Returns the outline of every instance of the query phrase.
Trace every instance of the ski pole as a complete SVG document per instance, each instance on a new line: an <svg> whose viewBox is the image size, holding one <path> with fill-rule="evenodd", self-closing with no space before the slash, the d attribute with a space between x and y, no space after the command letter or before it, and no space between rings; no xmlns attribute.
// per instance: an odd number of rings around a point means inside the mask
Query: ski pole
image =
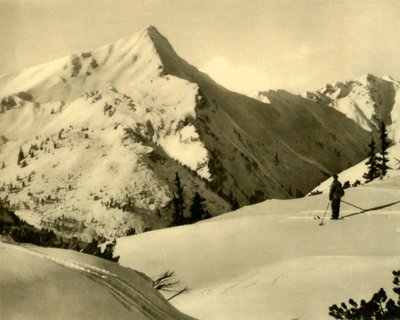
<svg viewBox="0 0 400 320"><path fill-rule="evenodd" d="M319 223L320 226L323 225L323 221L327 212L327 211L329 207L329 205L331 201L329 201L327 206L323 217L320 224Z"/></svg>
<svg viewBox="0 0 400 320"><path fill-rule="evenodd" d="M343 200L341 200L342 202L354 207L363 211L367 211L366 210L362 208L347 202Z"/></svg>

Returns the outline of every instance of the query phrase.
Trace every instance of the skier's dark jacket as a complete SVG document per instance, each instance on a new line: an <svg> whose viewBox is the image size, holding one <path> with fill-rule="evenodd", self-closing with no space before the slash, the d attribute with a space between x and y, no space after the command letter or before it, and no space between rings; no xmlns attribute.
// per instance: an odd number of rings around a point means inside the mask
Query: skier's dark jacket
<svg viewBox="0 0 400 320"><path fill-rule="evenodd" d="M330 200L340 200L344 195L344 191L342 185L339 181L335 179L332 183L330 190L329 197Z"/></svg>

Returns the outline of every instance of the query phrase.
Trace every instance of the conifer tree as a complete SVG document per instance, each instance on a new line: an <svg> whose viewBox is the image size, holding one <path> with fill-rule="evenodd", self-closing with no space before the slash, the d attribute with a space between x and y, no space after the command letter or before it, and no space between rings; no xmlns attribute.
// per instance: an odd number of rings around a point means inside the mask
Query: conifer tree
<svg viewBox="0 0 400 320"><path fill-rule="evenodd" d="M300 198L304 196L303 195L302 191L296 188L296 198Z"/></svg>
<svg viewBox="0 0 400 320"><path fill-rule="evenodd" d="M363 299L358 304L354 299L349 299L348 306L344 301L340 305L335 304L329 307L329 315L336 319L352 319L356 320L363 319L400 319L400 270L393 271L394 278L393 282L394 286L393 291L398 297L397 299L391 299L383 288L382 288L377 292L373 294L372 298L368 301Z"/></svg>
<svg viewBox="0 0 400 320"><path fill-rule="evenodd" d="M390 143L386 140L388 135L386 129L385 123L382 120L381 124L380 129L380 139L381 143L380 158L380 162L379 166L380 172L380 176L381 178L386 175L388 167L389 168L387 165L388 160L387 154L388 156L387 149Z"/></svg>
<svg viewBox="0 0 400 320"><path fill-rule="evenodd" d="M176 193L174 193L174 197L173 202L174 205L173 220L172 224L176 226L178 225L182 225L184 222L184 208L185 210L184 198L183 187L181 183L180 178L178 173L176 173L175 181L174 182L176 189Z"/></svg>
<svg viewBox="0 0 400 320"><path fill-rule="evenodd" d="M5 167L5 162L3 160L2 167L0 168L4 169Z"/></svg>
<svg viewBox="0 0 400 320"><path fill-rule="evenodd" d="M20 165L20 163L24 160L25 156L23 152L22 148L21 146L19 152L18 156L18 160L17 164Z"/></svg>
<svg viewBox="0 0 400 320"><path fill-rule="evenodd" d="M232 210L236 210L240 208L240 205L237 199L235 198L234 197L231 203L231 208Z"/></svg>
<svg viewBox="0 0 400 320"><path fill-rule="evenodd" d="M204 218L205 214L206 216L206 211L204 207L204 204L205 198L204 198L197 192L196 192L193 198L191 208L190 206L191 218L191 222L194 222L192 223L199 221Z"/></svg>
<svg viewBox="0 0 400 320"><path fill-rule="evenodd" d="M290 185L288 189L288 194L292 197L293 197L292 186Z"/></svg>
<svg viewBox="0 0 400 320"><path fill-rule="evenodd" d="M369 158L367 162L366 161L366 165L368 165L368 172L364 173L363 178L365 178L367 183L373 180L379 176L379 172L378 159L375 152L375 144L376 146L373 136L369 145L368 143L370 150L368 154Z"/></svg>
<svg viewBox="0 0 400 320"><path fill-rule="evenodd" d="M278 165L280 161L279 162L278 154L279 153L275 152L275 156L274 163L276 165Z"/></svg>

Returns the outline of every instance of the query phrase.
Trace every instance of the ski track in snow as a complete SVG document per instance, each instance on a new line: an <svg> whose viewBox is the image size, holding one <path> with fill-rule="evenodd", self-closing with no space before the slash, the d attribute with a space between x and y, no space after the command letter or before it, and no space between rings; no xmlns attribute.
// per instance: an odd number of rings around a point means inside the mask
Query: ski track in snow
<svg viewBox="0 0 400 320"><path fill-rule="evenodd" d="M89 265L76 262L71 262L58 258L49 256L34 250L33 247L23 247L19 245L15 245L13 248L18 251L24 252L37 257L49 260L57 264L72 270L93 274L103 278L107 278L111 276L116 277L118 276L104 269Z"/></svg>

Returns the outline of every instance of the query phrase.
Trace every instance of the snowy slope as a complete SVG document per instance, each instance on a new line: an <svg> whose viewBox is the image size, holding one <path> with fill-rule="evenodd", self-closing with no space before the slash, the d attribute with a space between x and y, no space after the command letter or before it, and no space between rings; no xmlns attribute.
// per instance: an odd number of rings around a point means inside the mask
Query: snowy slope
<svg viewBox="0 0 400 320"><path fill-rule="evenodd" d="M139 273L101 259L67 250L38 248L34 246L26 246L14 245L0 242L1 259L0 264L1 277L0 286L0 295L2 319L18 320L23 319L156 319L192 319L173 308L152 286L151 280Z"/></svg>
<svg viewBox="0 0 400 320"><path fill-rule="evenodd" d="M380 77L370 74L368 74L352 81L342 82L338 82L334 84L328 84L321 89L314 92L308 92L304 95L310 99L317 102L334 108L353 120L362 127L367 130L377 130L381 121L385 122L389 133L389 137L395 143L399 143L400 139L400 82L393 79L389 76Z"/></svg>
<svg viewBox="0 0 400 320"><path fill-rule="evenodd" d="M342 183L349 182L351 186L358 181L363 184L367 180L362 176L369 171L368 170L367 159L358 164L338 174L339 179ZM387 156L389 160L387 164L390 169L388 171L387 176L396 175L397 171L400 167L400 145L398 144L387 149L388 154ZM317 192L325 192L329 191L330 186L334 178L331 177L323 182L319 185L310 193Z"/></svg>
<svg viewBox="0 0 400 320"><path fill-rule="evenodd" d="M258 100L264 103L266 103L270 104L271 102L268 97L266 92L258 91L257 92L253 92L248 95L248 96Z"/></svg>
<svg viewBox="0 0 400 320"><path fill-rule="evenodd" d="M192 290L176 299L175 304L179 309L201 319L329 319L328 306L353 298L357 301L370 298L381 286L391 293L392 270L400 269L400 171L395 171L390 178L346 190L345 200L371 210L364 213L343 203L341 215L345 219L337 221L329 220L329 212L322 226L316 216L323 217L328 201L326 194L292 200L271 200L255 205L246 207L194 225L157 231L151 233L118 239L115 253L121 256L120 263L137 269L149 275L156 274L165 269L174 270L181 281Z"/></svg>
<svg viewBox="0 0 400 320"><path fill-rule="evenodd" d="M162 74L163 67L150 35L154 28L150 27L139 33L96 50L64 58L0 78L0 131L2 139L0 146L0 167L4 165L0 177L0 197L8 197L14 209L31 223L45 225L59 231L86 238L100 235L108 238L123 234L133 226L138 232L156 227L164 227L170 223L170 202L173 196L172 183L177 171L188 188L187 196L189 200L196 189L208 200L208 209L213 215L227 210L230 206L207 187L204 181L211 179L208 167L209 156L192 121L199 98L198 85L176 77ZM27 156L25 168L17 165L17 156L20 146ZM120 208L128 203L133 204L127 213ZM69 229L59 228L60 224L72 224Z"/></svg>
<svg viewBox="0 0 400 320"><path fill-rule="evenodd" d="M204 164L207 160L207 152L199 141L196 129L190 124L182 124L188 116L194 117L198 88L196 84L171 76L161 77L163 66L150 35L154 28L150 27L128 38L123 39L91 52L78 54L24 70L19 73L0 78L0 97L17 100L15 108L23 108L24 102L17 97L29 97L35 101L35 107L44 110L42 104L59 102L63 105L67 104L67 112L53 122L52 127L60 127L71 124L80 125L89 124L100 127L118 123L142 130L141 126L150 126L153 134L148 133L150 139L164 147L169 147L172 142L179 152L173 151L171 155L194 170L200 170L200 175L206 178L210 176ZM110 107L102 113L91 110L88 106L92 104L99 109ZM181 148L192 154L190 158L181 158ZM26 137L17 136L23 143ZM176 148L165 148L168 152ZM71 118L70 114L75 114L75 119ZM10 121L6 117L4 125ZM184 143L189 140L194 143ZM17 115L10 115L11 119ZM106 115L113 119L106 119ZM59 108L60 113L64 107ZM7 105L2 106L7 110Z"/></svg>
<svg viewBox="0 0 400 320"><path fill-rule="evenodd" d="M88 239L97 236L112 237L124 235L133 226L138 232L168 226L171 220L175 172L179 173L185 190L187 216L195 191L199 192L206 200L207 209L213 216L228 211L232 204L246 205L270 198L283 198L294 197L308 192L327 177L353 165L363 158L370 138L367 132L333 108L322 109L317 103L283 91L274 92L266 103L227 90L178 56L169 42L153 27L149 27L139 33L92 51L78 54L0 77L0 198L7 197L16 213L36 225L46 226L63 233ZM17 166L18 154L21 147L27 157Z"/></svg>

